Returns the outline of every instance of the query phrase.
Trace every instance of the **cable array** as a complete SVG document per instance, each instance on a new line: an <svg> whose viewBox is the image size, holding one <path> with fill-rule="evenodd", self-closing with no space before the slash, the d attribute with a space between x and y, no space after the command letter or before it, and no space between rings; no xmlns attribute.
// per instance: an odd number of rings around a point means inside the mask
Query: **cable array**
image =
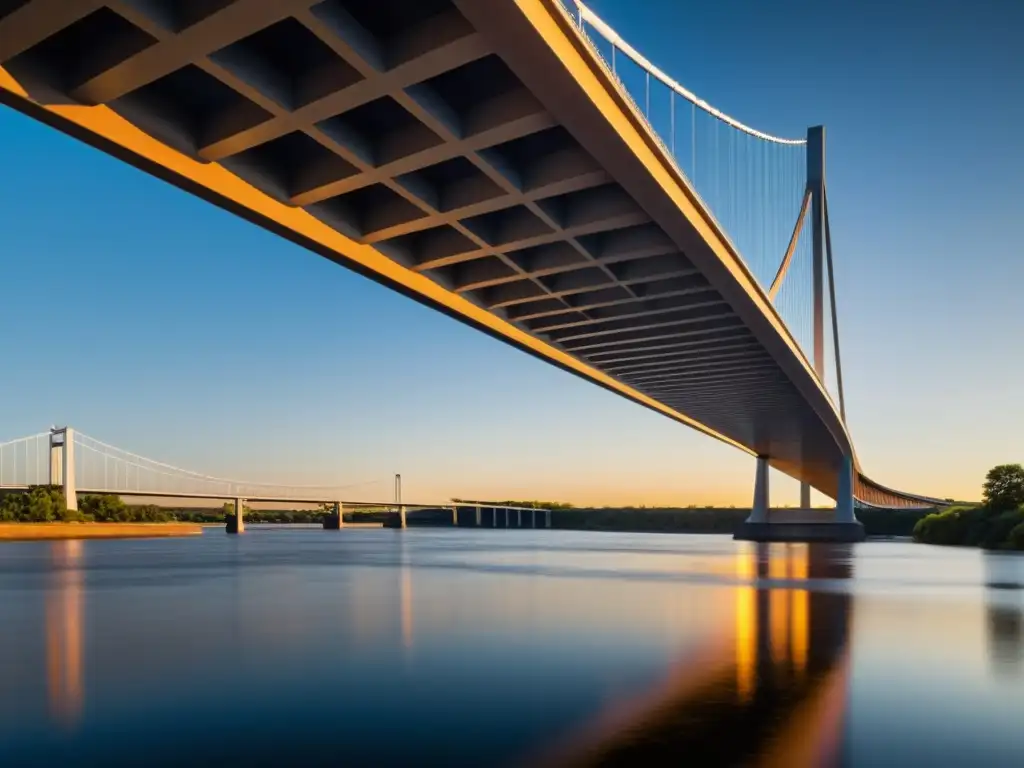
<svg viewBox="0 0 1024 768"><path fill-rule="evenodd" d="M764 289L768 289L783 257L799 213L807 181L806 140L778 137L750 127L695 95L646 58L579 0L563 0L569 15L637 111L739 255ZM797 245L790 271L774 304L807 356L812 355L811 321L812 305L809 227L805 227Z"/></svg>
<svg viewBox="0 0 1024 768"><path fill-rule="evenodd" d="M0 443L0 487L14 487L45 484L49 482L49 432L44 432Z"/></svg>
<svg viewBox="0 0 1024 768"><path fill-rule="evenodd" d="M344 491L391 482L391 477L346 484L303 485L265 482L219 477L182 468L133 453L79 432L74 432L74 474L76 487L83 491L99 491L148 494L238 496L248 498L272 498L292 500L312 499L327 501L340 499ZM43 432L0 444L0 487L19 487L48 484L50 480L50 432Z"/></svg>

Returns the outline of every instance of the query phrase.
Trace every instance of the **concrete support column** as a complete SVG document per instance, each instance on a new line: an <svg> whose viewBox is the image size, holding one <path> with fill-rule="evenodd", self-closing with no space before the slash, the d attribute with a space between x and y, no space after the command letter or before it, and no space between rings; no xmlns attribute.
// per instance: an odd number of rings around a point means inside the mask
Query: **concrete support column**
<svg viewBox="0 0 1024 768"><path fill-rule="evenodd" d="M453 504L452 509L452 523L453 527L458 527L459 525L458 510L458 506Z"/></svg>
<svg viewBox="0 0 1024 768"><path fill-rule="evenodd" d="M853 472L852 461L849 456L844 456L840 469L836 502L836 522L843 523L857 523L854 509L853 488Z"/></svg>
<svg viewBox="0 0 1024 768"><path fill-rule="evenodd" d="M475 511L475 522L477 528L482 527L482 514L480 506L476 506Z"/></svg>
<svg viewBox="0 0 1024 768"><path fill-rule="evenodd" d="M521 528L523 527L522 518L522 510L520 509L516 511L517 517L517 527Z"/></svg>
<svg viewBox="0 0 1024 768"><path fill-rule="evenodd" d="M536 529L537 525L536 523L537 509L533 509L531 512L531 528Z"/></svg>
<svg viewBox="0 0 1024 768"><path fill-rule="evenodd" d="M800 486L800 509L811 509L811 486L807 483L803 482Z"/></svg>
<svg viewBox="0 0 1024 768"><path fill-rule="evenodd" d="M343 517L344 512L342 502L337 501L333 503L333 509L324 520L323 527L326 530L338 530L342 529L344 524Z"/></svg>
<svg viewBox="0 0 1024 768"><path fill-rule="evenodd" d="M552 510L548 509L544 511L545 513L545 527L549 529L552 527L551 522L551 511Z"/></svg>
<svg viewBox="0 0 1024 768"><path fill-rule="evenodd" d="M769 523L768 517L769 503L769 467L767 457L758 456L757 460L753 503L751 513L746 522L751 523Z"/></svg>
<svg viewBox="0 0 1024 768"><path fill-rule="evenodd" d="M235 519L233 526L229 524L228 529L228 533L235 533L235 534L244 532L245 527L244 520L244 510L243 499L237 496L234 501Z"/></svg>
<svg viewBox="0 0 1024 768"><path fill-rule="evenodd" d="M406 509L404 505L399 505L399 515L400 523L399 528L403 529L407 528L407 524Z"/></svg>

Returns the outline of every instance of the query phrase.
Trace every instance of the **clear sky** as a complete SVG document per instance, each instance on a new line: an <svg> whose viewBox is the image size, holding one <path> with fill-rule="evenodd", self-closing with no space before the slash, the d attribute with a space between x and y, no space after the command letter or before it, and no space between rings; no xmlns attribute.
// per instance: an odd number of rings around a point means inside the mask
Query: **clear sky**
<svg viewBox="0 0 1024 768"><path fill-rule="evenodd" d="M64 423L131 451L207 472L269 481L353 483L381 479L359 495L387 499L393 473L401 472L408 501L453 497L547 497L583 504L749 504L754 465L750 457L488 338L0 106L0 441ZM759 129L801 136L808 125L823 123L828 129L828 175L849 423L864 469L884 484L939 496L976 497L985 471L995 463L1024 460L1024 346L1023 151L1018 133L1024 121L1024 4L1009 0L828 3L720 0L701 9L679 2L593 0L593 7L649 58L708 101ZM794 503L796 483L776 482L772 503Z"/></svg>

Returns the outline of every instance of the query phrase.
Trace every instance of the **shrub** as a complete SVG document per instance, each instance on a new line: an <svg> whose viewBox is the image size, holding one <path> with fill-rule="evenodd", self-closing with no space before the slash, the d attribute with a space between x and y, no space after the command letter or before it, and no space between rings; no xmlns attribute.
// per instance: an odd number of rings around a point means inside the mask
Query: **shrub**
<svg viewBox="0 0 1024 768"><path fill-rule="evenodd" d="M1013 528L1008 537L1008 544L1009 548L1019 550L1024 550L1024 523L1022 523Z"/></svg>
<svg viewBox="0 0 1024 768"><path fill-rule="evenodd" d="M975 507L956 506L938 513L927 515L916 523L913 530L913 536L915 540L926 543L951 546L966 544L971 530L980 515L980 509Z"/></svg>
<svg viewBox="0 0 1024 768"><path fill-rule="evenodd" d="M19 522L46 522L63 520L67 514L66 503L60 486L40 485L29 487L28 491L5 494L0 501L0 519Z"/></svg>

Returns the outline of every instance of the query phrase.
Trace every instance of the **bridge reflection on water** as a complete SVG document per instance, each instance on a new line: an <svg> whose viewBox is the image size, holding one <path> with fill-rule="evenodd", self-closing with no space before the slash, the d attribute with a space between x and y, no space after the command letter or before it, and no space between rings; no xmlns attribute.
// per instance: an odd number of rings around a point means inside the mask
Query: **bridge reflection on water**
<svg viewBox="0 0 1024 768"><path fill-rule="evenodd" d="M736 574L741 584L734 589L735 620L669 673L661 685L635 700L617 703L595 721L544 758L547 765L636 765L686 761L719 765L752 763L766 766L827 765L840 764L843 724L848 693L848 649L853 600L845 590L821 591L811 589L810 580L846 580L852 576L852 551L826 545L778 545L758 544L739 550L735 557Z"/></svg>
<svg viewBox="0 0 1024 768"><path fill-rule="evenodd" d="M547 757L548 763L631 763L670 756L698 754L717 762L743 757L732 752L758 747L766 765L823 764L818 758L838 754L847 682L847 645L853 602L845 591L813 591L806 582L815 579L848 579L851 574L851 559L827 546L789 545L750 545L735 554L735 573L741 583L734 590L735 622L704 642L703 647L668 671L661 685L637 699L620 702ZM72 727L81 714L83 703L83 541L58 541L50 544L50 572L46 603L46 664L50 715L57 725ZM403 545L398 576L400 636L406 654L414 645L413 581L408 552ZM748 735L742 740L728 738L738 728Z"/></svg>
<svg viewBox="0 0 1024 768"><path fill-rule="evenodd" d="M80 567L84 542L79 540L51 542L51 580L46 598L46 661L49 707L53 719L64 726L72 726L80 716L83 702L83 575Z"/></svg>

